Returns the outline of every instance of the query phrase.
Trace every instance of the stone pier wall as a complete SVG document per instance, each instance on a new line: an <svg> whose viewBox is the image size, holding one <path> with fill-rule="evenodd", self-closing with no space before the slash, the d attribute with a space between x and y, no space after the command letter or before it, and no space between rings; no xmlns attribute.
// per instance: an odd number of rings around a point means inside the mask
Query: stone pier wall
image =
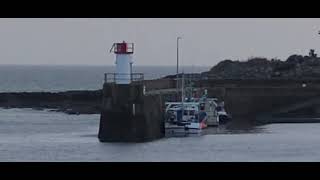
<svg viewBox="0 0 320 180"><path fill-rule="evenodd" d="M103 89L103 104L100 121L99 138L101 142L142 142L149 141L160 138L164 136L163 115L163 111L161 99L161 96L157 95L151 95L145 96L143 93L143 85L141 84L120 85L114 84L109 84L105 83Z"/></svg>
<svg viewBox="0 0 320 180"><path fill-rule="evenodd" d="M202 81L201 87L208 89L209 96L214 96L226 102L225 103L226 110L235 118L243 118L254 119L258 114L270 112L276 109L281 108L310 99L320 97L320 81L316 80L300 80L302 81L294 80L248 80L244 81L238 80L220 80L216 81Z"/></svg>

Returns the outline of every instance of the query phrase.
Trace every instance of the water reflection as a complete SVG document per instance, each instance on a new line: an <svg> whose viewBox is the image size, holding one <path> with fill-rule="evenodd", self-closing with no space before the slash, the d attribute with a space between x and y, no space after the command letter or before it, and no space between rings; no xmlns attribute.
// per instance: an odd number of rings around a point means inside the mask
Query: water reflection
<svg viewBox="0 0 320 180"><path fill-rule="evenodd" d="M264 127L258 124L253 120L249 119L243 119L239 118L237 119L233 119L230 123L213 127L209 127L203 131L204 136L205 135L214 134L243 134L260 133L264 133L265 131Z"/></svg>

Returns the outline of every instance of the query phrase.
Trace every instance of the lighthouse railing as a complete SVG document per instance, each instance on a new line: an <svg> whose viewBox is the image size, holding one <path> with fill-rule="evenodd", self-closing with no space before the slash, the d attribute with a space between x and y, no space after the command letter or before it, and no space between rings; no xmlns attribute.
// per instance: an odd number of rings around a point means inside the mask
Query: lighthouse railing
<svg viewBox="0 0 320 180"><path fill-rule="evenodd" d="M112 83L123 80L125 81L129 81L130 80L132 82L139 82L137 81L143 82L144 78L144 74L142 73L130 73L132 74L124 73L105 73L104 76L104 82L107 83Z"/></svg>

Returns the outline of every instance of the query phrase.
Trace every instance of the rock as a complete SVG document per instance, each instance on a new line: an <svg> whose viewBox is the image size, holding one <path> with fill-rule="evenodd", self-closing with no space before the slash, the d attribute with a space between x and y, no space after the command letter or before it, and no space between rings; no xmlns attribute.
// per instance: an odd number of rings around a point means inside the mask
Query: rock
<svg viewBox="0 0 320 180"><path fill-rule="evenodd" d="M281 78L292 79L301 78L299 79L308 78L320 78L320 60L314 52L315 51L310 51L309 56L295 55L291 55L284 61L277 59L273 59L269 60L266 58L259 57L251 58L246 61L238 61L226 60L222 61L212 68L207 72L200 73L206 79L210 78L213 79L277 79Z"/></svg>

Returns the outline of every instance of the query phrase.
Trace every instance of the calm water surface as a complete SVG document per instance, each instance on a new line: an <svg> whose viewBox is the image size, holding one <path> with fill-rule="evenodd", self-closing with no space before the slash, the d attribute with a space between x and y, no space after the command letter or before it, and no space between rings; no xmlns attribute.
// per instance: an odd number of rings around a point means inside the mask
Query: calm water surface
<svg viewBox="0 0 320 180"><path fill-rule="evenodd" d="M264 126L248 131L230 131L223 129L213 129L206 135L199 137L173 138L165 138L151 142L145 143L100 143L97 138L98 127L99 123L99 115L68 115L60 113L27 109L0 109L0 161L81 161L85 162L94 161L203 161L314 161L320 161L320 145L319 141L320 133L320 124L273 124Z"/></svg>

